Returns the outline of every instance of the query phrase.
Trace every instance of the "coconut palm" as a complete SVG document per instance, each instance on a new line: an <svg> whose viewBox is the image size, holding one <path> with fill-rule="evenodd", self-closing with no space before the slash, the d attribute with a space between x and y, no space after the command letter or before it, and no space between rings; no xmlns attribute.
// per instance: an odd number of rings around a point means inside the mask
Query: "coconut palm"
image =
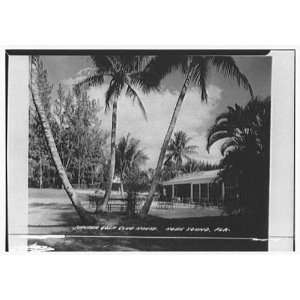
<svg viewBox="0 0 300 300"><path fill-rule="evenodd" d="M120 176L121 186L121 194L123 195L124 190L123 189L123 184L125 177L130 170L138 168L145 163L148 158L147 156L140 147L140 141L134 138L130 137L130 133L125 136L121 137L118 143L116 151L116 173Z"/></svg>
<svg viewBox="0 0 300 300"><path fill-rule="evenodd" d="M167 149L166 159L165 164L172 160L175 163L178 170L182 167L183 160L189 160L191 159L190 155L198 153L196 152L197 146L195 145L188 145L192 138L188 136L185 132L181 131L177 131L179 132L175 132L174 137L170 142Z"/></svg>
<svg viewBox="0 0 300 300"><path fill-rule="evenodd" d="M142 86L145 91L149 91L146 85L143 85L142 80L138 80L138 75L144 68L151 57L147 56L141 56L127 55L119 56L99 55L91 57L96 68L94 69L92 74L84 80L74 86L75 93L78 95L82 89L86 89L93 86L98 86L103 84L107 80L109 81L109 85L105 95L106 111L112 106L112 119L111 142L110 164L109 171L108 181L105 196L101 206L97 206L97 211L101 210L102 211L106 210L107 204L111 195L111 191L115 170L116 142L117 119L118 99L122 92L124 91L126 96L130 98L135 102L137 102L145 119L147 120L146 112L141 99L133 87Z"/></svg>
<svg viewBox="0 0 300 300"><path fill-rule="evenodd" d="M218 141L223 141L220 150L223 157L221 164L222 171L220 175L225 180L234 178L238 183L242 202L237 205L243 205L255 211L260 207L260 211L265 211L267 204L267 199L269 175L270 128L270 98L267 98L262 101L256 98L248 102L248 104L244 107L237 105L233 107L229 107L227 112L220 114L216 119L215 123L208 132L207 147L208 152L212 145Z"/></svg>
<svg viewBox="0 0 300 300"><path fill-rule="evenodd" d="M228 56L201 56L179 55L159 55L149 63L142 75L143 80L147 82L147 88L151 87L156 88L161 81L161 80L174 70L178 70L182 72L185 78L166 134L162 145L153 180L147 200L144 205L141 212L142 216L145 216L149 211L159 180L160 173L162 168L168 146L184 99L188 88L192 85L198 87L200 92L202 101L206 102L208 98L207 91L207 80L209 69L213 67L226 77L232 78L236 80L239 86L242 86L250 92L251 98L253 95L252 88L245 75L240 71L233 58Z"/></svg>
<svg viewBox="0 0 300 300"><path fill-rule="evenodd" d="M86 224L92 224L96 222L96 219L92 215L85 211L72 186L70 183L64 168L61 161L51 130L50 126L43 104L41 97L41 94L39 90L38 83L39 70L41 62L38 56L31 56L30 59L30 83L29 85L32 98L35 107L46 139L50 154L55 166L64 188L73 206L77 212L82 222Z"/></svg>

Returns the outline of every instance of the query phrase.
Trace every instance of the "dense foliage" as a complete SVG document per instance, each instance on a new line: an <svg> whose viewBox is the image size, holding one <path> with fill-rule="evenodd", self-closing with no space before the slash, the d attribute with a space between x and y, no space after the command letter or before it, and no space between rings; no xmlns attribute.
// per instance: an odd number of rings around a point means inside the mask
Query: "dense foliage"
<svg viewBox="0 0 300 300"><path fill-rule="evenodd" d="M85 186L94 185L102 181L104 176L104 166L106 161L107 143L108 133L101 129L101 123L98 117L99 108L95 100L89 99L86 92L77 97L69 91L66 93L61 85L58 86L56 99L51 98L53 86L48 83L47 72L40 60L39 67L39 89L41 98L47 115L59 154L70 181L74 184ZM35 108L31 102L29 112L29 186L34 187L60 187L61 183L58 175L51 159L46 142Z"/></svg>
<svg viewBox="0 0 300 300"><path fill-rule="evenodd" d="M64 170L72 184L81 187L101 187L107 190L111 189L114 174L119 176L122 184L129 193L140 191L150 191L144 213L149 209L154 194L160 181L169 179L181 174L221 168L220 177L225 181L234 181L238 189L238 201L232 204L231 209L242 208L250 212L265 212L268 206L269 160L270 153L270 97L262 100L253 97L245 107L235 105L217 117L213 126L209 129L207 141L207 150L218 141L223 141L220 150L223 158L218 165L192 159L197 154L195 145L190 145L191 138L183 131L173 132L183 99L190 84L199 86L201 91L201 100L207 101L206 82L208 69L213 66L227 77L234 78L252 94L252 89L247 79L238 69L233 59L226 57L169 57L164 61L161 56L154 58L101 56L93 58L96 72L81 82L72 90L66 90L59 84L56 91L48 81L47 72L40 59L37 66L38 74L37 80L38 94L43 104L43 109L49 122L54 139ZM146 118L146 113L141 100L133 88L139 86L146 92L158 88L161 80L172 71L180 69L186 78L163 144L156 169L141 170L148 157L140 147L140 141L128 135L120 138L116 143L117 113L117 100L122 91L139 105ZM29 187L60 187L62 182L50 157L44 132L35 107L31 102L29 109ZM112 128L110 146L108 142L109 133L102 129L97 102L88 96L86 88L104 83L105 78L109 78L109 86L105 96L106 110L112 106Z"/></svg>
<svg viewBox="0 0 300 300"><path fill-rule="evenodd" d="M209 130L207 147L208 151L214 143L221 140L223 141L220 150L223 156L221 163L222 172L219 174L225 181L233 180L237 183L240 199L236 203L232 203L231 209L237 208L244 208L249 212L264 214L268 207L269 168L270 152L270 97L263 100L255 99L250 100L246 106L242 107L236 104L234 107L228 107L228 111L221 114L217 117L215 123Z"/></svg>

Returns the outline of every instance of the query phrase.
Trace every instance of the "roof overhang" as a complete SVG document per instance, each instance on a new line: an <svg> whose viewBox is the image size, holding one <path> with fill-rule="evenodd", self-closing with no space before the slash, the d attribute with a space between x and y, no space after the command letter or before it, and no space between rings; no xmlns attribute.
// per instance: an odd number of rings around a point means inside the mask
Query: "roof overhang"
<svg viewBox="0 0 300 300"><path fill-rule="evenodd" d="M210 183L214 181L214 180L218 178L218 174L220 170L213 170L211 171L205 171L196 173L186 174L185 175L176 177L170 180L162 182L162 185L168 185L185 184L189 184L206 183Z"/></svg>

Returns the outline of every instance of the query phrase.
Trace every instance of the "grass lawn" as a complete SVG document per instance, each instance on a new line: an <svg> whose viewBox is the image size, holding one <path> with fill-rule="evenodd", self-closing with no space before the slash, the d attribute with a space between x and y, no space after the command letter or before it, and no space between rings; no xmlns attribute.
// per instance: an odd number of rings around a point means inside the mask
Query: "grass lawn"
<svg viewBox="0 0 300 300"><path fill-rule="evenodd" d="M154 251L167 250L171 251L190 250L215 250L267 250L267 241L248 239L258 237L262 238L266 237L266 225L250 217L232 216L220 216L220 212L216 212L208 209L186 209L180 208L171 211L163 210L152 210L150 216L144 220L137 217L130 218L116 214L109 215L104 222L106 226L95 229L73 227L80 225L80 221L66 194L63 190L47 189L29 189L29 234L36 235L68 235L64 238L29 239L28 245L35 244L49 246L58 251L108 251L117 250L121 251L140 250L150 250ZM93 210L89 205L87 193L78 193L85 208L91 211ZM146 239L145 235L151 237Z"/></svg>

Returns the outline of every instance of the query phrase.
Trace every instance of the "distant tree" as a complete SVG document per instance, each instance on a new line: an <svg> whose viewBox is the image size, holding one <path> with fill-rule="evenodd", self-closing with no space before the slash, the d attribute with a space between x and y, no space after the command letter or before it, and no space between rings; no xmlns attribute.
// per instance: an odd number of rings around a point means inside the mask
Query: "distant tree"
<svg viewBox="0 0 300 300"><path fill-rule="evenodd" d="M159 177L161 181L165 181L173 178L177 176L179 173L180 172L175 163L176 162L170 161L169 161L165 163L163 168L160 173L160 177Z"/></svg>
<svg viewBox="0 0 300 300"><path fill-rule="evenodd" d="M199 161L192 159L191 159L182 165L180 169L177 168L175 163L171 161L165 164L162 170L160 178L161 181L165 181L173 178L179 175L189 173L218 169L220 168L219 164L214 164L207 162L203 161Z"/></svg>
<svg viewBox="0 0 300 300"><path fill-rule="evenodd" d="M73 97L70 92L66 95L65 91L60 83L57 90L57 97L53 104L53 116L54 122L52 128L56 144L62 160L62 163L67 171L73 154L73 147L72 142L74 135L71 124L71 118L75 108L73 103L74 101Z"/></svg>
<svg viewBox="0 0 300 300"><path fill-rule="evenodd" d="M44 166L49 158L47 146L42 127L40 123L38 115L33 104L34 103L30 103L29 110L29 165L30 173L34 177L30 177L32 181L31 184L38 185L41 189L44 185ZM51 114L50 107L51 95L53 87L48 81L48 76L47 71L44 67L42 61L39 61L37 65L37 84L39 91L39 96L43 105L47 119L51 122ZM34 179L38 177L38 182Z"/></svg>
<svg viewBox="0 0 300 300"><path fill-rule="evenodd" d="M79 97L75 97L70 92L66 95L60 84L58 90L58 97L54 103L53 116L55 122L53 126L54 130L55 141L59 151L64 167L71 175L72 179L77 181L79 187L83 181L87 184L93 184L101 167L105 160L105 150L108 134L101 129L101 123L98 117L99 108L95 100L92 100L88 97L86 92L82 92Z"/></svg>
<svg viewBox="0 0 300 300"><path fill-rule="evenodd" d="M215 164L203 161L199 161L192 159L193 160L189 160L182 166L181 171L184 173L189 173L201 171L212 170L218 169L220 167L219 164Z"/></svg>
<svg viewBox="0 0 300 300"><path fill-rule="evenodd" d="M54 139L49 122L47 116L47 111L44 107L42 100L40 87L38 83L39 74L41 73L40 64L40 60L38 56L30 56L30 88L31 96L39 118L48 147L50 155L53 161L62 183L67 194L72 204L79 216L82 221L87 224L92 224L96 222L95 218L86 211L83 207L80 201L77 197L76 193L71 185L61 161Z"/></svg>
<svg viewBox="0 0 300 300"><path fill-rule="evenodd" d="M140 149L140 141L130 136L129 132L126 136L121 137L117 145L116 156L116 173L120 176L121 186L121 190L122 196L124 191L123 184L125 177L129 174L130 170L139 169L141 165L145 163L148 158L142 149Z"/></svg>
<svg viewBox="0 0 300 300"><path fill-rule="evenodd" d="M200 170L199 165L199 164L196 160L192 159L189 160L183 165L181 169L183 173L189 173L196 172Z"/></svg>
<svg viewBox="0 0 300 300"><path fill-rule="evenodd" d="M188 145L192 138L188 136L185 132L181 131L179 131L174 133L174 137L172 138L168 147L166 157L165 164L168 164L172 160L175 164L176 168L179 170L182 166L183 161L185 160L189 160L192 158L189 156L198 153L196 152L197 146L195 145Z"/></svg>

